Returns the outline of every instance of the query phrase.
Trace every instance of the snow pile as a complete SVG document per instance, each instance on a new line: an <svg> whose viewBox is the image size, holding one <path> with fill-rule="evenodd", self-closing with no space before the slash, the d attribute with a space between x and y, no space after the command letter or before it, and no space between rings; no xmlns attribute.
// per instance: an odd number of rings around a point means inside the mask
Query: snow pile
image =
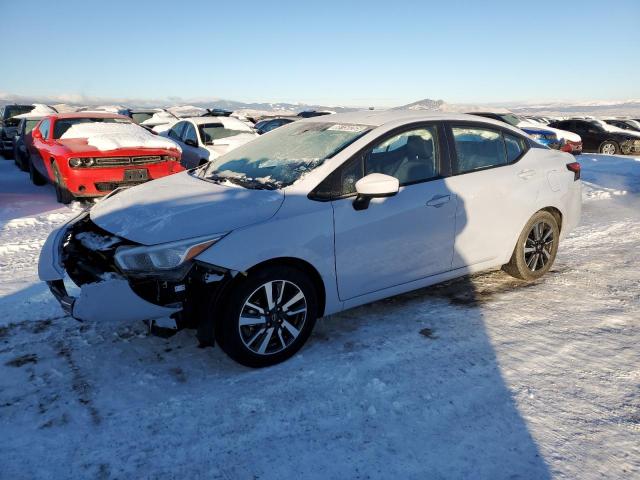
<svg viewBox="0 0 640 480"><path fill-rule="evenodd" d="M128 123L83 123L74 125L65 132L60 139L64 140L67 139L82 138L86 139L88 144L102 151L107 151L122 148L163 148L180 150L180 148L176 143L169 139L151 134L146 130L134 124Z"/></svg>
<svg viewBox="0 0 640 480"><path fill-rule="evenodd" d="M637 478L640 466L638 381L640 312L637 253L640 249L640 161L620 156L580 155L585 183L604 192L584 204L582 224L561 244L556 264L542 280L526 285L498 272L480 274L381 301L319 320L308 344L292 360L257 372L234 364L219 348L197 349L193 331L186 330L169 339L148 336L142 323L77 322L66 315L36 273L39 248L52 229L78 213L56 203L52 186L34 187L10 162L0 161L0 246L0 338L1 478L294 478L302 480L360 478L620 479ZM246 452L263 452L268 444L268 455L250 455Z"/></svg>
<svg viewBox="0 0 640 480"><path fill-rule="evenodd" d="M177 106L164 109L157 112L151 117L140 124L149 127L154 127L153 129L158 132L165 131L182 118L194 117L198 117L204 114L207 110L203 108L194 106L187 105L185 106Z"/></svg>

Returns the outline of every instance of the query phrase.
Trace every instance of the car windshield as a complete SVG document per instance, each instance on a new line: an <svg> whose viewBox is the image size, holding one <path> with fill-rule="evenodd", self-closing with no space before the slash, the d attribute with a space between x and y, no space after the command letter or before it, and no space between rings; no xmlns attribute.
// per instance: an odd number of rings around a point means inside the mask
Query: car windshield
<svg viewBox="0 0 640 480"><path fill-rule="evenodd" d="M217 140L245 133L250 133L250 130L236 130L227 128L226 129L222 123L212 123L208 124L203 124L198 126L200 135L200 137L205 145L211 145Z"/></svg>
<svg viewBox="0 0 640 480"><path fill-rule="evenodd" d="M241 146L201 167L194 174L202 178L213 181L229 181L249 188L264 189L277 189L292 184L304 174L314 169L366 133L370 128L364 125L311 122L290 124Z"/></svg>
<svg viewBox="0 0 640 480"><path fill-rule="evenodd" d="M528 120L520 118L518 116L511 114L504 114L500 116L503 120L503 121L513 126L516 126L523 121L528 121Z"/></svg>
<svg viewBox="0 0 640 480"><path fill-rule="evenodd" d="M132 112L131 116L134 122L139 124L148 119L152 117L155 114L152 112Z"/></svg>
<svg viewBox="0 0 640 480"><path fill-rule="evenodd" d="M5 118L8 118L30 112L35 108L33 105L7 105L5 108Z"/></svg>
<svg viewBox="0 0 640 480"><path fill-rule="evenodd" d="M130 123L130 121L123 118L113 118L91 117L86 117L82 118L65 118L56 120L54 128L53 137L54 139L58 139L73 125L84 123Z"/></svg>

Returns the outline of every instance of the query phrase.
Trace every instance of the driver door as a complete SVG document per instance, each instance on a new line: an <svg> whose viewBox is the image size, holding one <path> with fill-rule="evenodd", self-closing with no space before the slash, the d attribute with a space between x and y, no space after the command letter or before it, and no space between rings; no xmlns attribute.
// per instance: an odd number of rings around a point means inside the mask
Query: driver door
<svg viewBox="0 0 640 480"><path fill-rule="evenodd" d="M335 239L335 257L339 296L342 301L450 270L453 253L456 206L456 196L447 188L442 174L439 136L440 130L434 123L394 134L345 164L334 173L337 198L333 200ZM373 199L365 210L354 210L355 181L370 173L381 173L396 177L400 183L399 193L391 197Z"/></svg>

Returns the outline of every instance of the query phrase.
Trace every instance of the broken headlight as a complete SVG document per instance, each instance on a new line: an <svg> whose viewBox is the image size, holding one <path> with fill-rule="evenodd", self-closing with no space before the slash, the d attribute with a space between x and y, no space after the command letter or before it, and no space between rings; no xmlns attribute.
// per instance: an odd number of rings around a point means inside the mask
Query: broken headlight
<svg viewBox="0 0 640 480"><path fill-rule="evenodd" d="M176 269L190 260L222 238L222 236L215 237L199 237L187 240L151 246L122 246L117 249L115 255L115 262L121 270L129 272L151 273Z"/></svg>

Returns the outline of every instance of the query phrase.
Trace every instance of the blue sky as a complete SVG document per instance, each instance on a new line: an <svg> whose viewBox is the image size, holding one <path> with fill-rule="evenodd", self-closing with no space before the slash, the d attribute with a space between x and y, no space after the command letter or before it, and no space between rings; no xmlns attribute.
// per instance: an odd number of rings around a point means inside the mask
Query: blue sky
<svg viewBox="0 0 640 480"><path fill-rule="evenodd" d="M274 0L226 2L204 1L28 1L1 0L3 48L0 92L27 95L84 95L88 97L163 99L223 98L245 101L298 101L312 103L385 106L406 103L423 98L443 99L451 103L474 102L628 99L640 97L640 4L639 0L593 1L460 1L278 1Z"/></svg>

